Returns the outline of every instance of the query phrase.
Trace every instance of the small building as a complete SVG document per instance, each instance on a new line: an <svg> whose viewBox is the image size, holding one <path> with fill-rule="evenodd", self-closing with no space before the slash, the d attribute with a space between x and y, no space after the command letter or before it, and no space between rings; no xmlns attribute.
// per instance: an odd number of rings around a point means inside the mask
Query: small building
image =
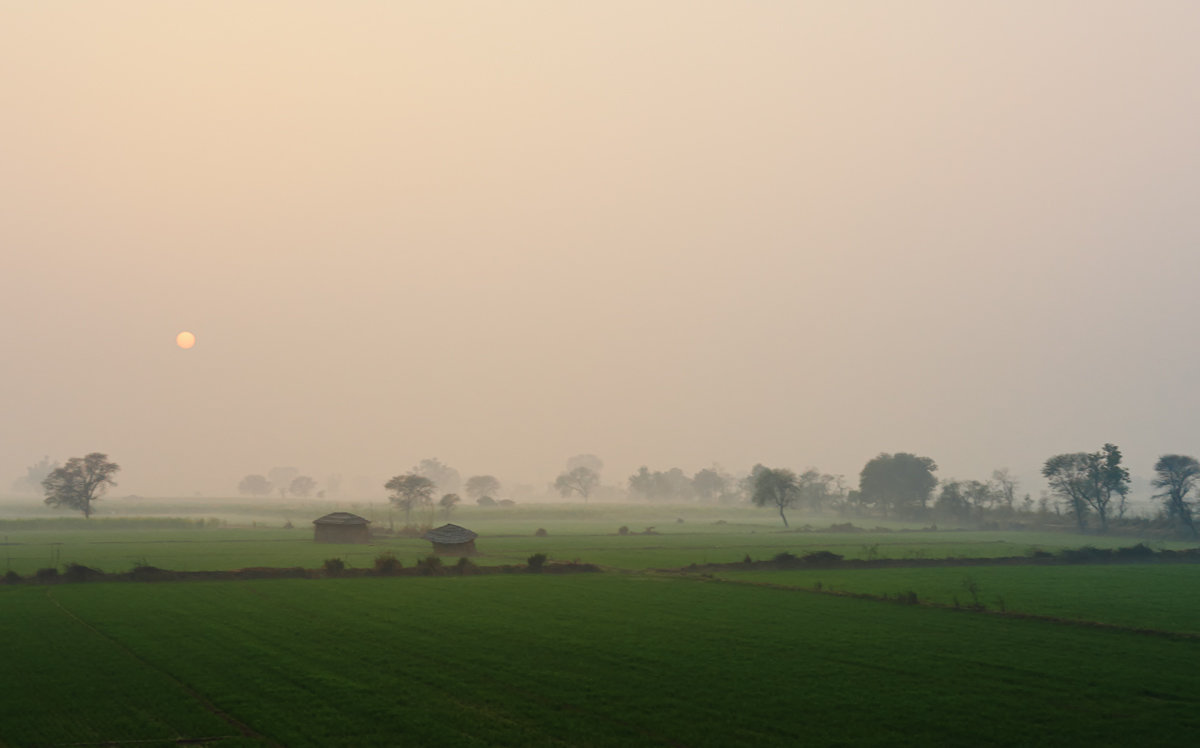
<svg viewBox="0 0 1200 748"><path fill-rule="evenodd" d="M370 543L369 527L370 521L362 517L346 512L333 512L313 521L314 529L314 541L319 542L342 543Z"/></svg>
<svg viewBox="0 0 1200 748"><path fill-rule="evenodd" d="M429 530L422 537L432 542L434 553L440 555L472 556L476 554L475 541L477 534L470 530L454 524L448 524Z"/></svg>

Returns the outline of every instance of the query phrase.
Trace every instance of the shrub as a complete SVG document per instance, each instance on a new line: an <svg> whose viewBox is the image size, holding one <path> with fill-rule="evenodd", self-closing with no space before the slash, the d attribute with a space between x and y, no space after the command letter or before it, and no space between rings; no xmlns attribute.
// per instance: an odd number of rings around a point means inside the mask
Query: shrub
<svg viewBox="0 0 1200 748"><path fill-rule="evenodd" d="M798 561L798 557L791 553L786 551L776 554L773 558L774 562L781 565L787 565L792 564Z"/></svg>
<svg viewBox="0 0 1200 748"><path fill-rule="evenodd" d="M625 536L630 534L630 530L628 526L622 525L618 530L618 535Z"/></svg>
<svg viewBox="0 0 1200 748"><path fill-rule="evenodd" d="M468 557L464 556L460 557L455 567L458 573L462 575L475 574L479 572L478 566L471 561Z"/></svg>
<svg viewBox="0 0 1200 748"><path fill-rule="evenodd" d="M103 572L77 563L69 563L66 567L63 577L66 581L75 582L80 582L89 581L103 577Z"/></svg>
<svg viewBox="0 0 1200 748"><path fill-rule="evenodd" d="M442 559L438 556L432 554L417 562L417 567L420 572L425 575L439 575L444 572Z"/></svg>
<svg viewBox="0 0 1200 748"><path fill-rule="evenodd" d="M547 531L543 528L539 528L534 532L535 537L545 537L548 535Z"/></svg>
<svg viewBox="0 0 1200 748"><path fill-rule="evenodd" d="M805 564L822 565L835 563L843 560L843 556L827 550L821 550L808 553L802 559Z"/></svg>
<svg viewBox="0 0 1200 748"><path fill-rule="evenodd" d="M496 506L497 502L493 498L489 496L482 496L475 502L481 507L489 507Z"/></svg>
<svg viewBox="0 0 1200 748"><path fill-rule="evenodd" d="M540 572L548 558L547 554L543 553L537 553L530 556L527 560L528 570L536 572Z"/></svg>
<svg viewBox="0 0 1200 748"><path fill-rule="evenodd" d="M344 571L346 566L344 560L340 558L332 558L324 560L322 567L325 573L336 576L340 574Z"/></svg>
<svg viewBox="0 0 1200 748"><path fill-rule="evenodd" d="M9 570L4 577L4 584L18 584L22 582L22 578L15 571Z"/></svg>
<svg viewBox="0 0 1200 748"><path fill-rule="evenodd" d="M35 578L40 582L53 582L58 581L59 577L58 569L54 567L38 569L35 573Z"/></svg>
<svg viewBox="0 0 1200 748"><path fill-rule="evenodd" d="M394 574L398 572L403 568L400 560L396 558L394 554L390 552L386 552L377 556L374 560L374 569L375 573L383 575Z"/></svg>

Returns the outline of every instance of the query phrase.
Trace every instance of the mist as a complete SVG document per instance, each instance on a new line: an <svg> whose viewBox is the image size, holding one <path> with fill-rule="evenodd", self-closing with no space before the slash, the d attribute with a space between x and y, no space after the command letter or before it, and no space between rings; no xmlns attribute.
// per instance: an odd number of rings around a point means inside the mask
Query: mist
<svg viewBox="0 0 1200 748"><path fill-rule="evenodd" d="M737 473L761 462L854 477L875 454L903 451L934 458L941 477L983 478L1006 466L1036 495L1038 469L1047 456L1119 443L1134 474L1147 475L1161 453L1192 453L1200 358L1193 340L1200 217L1190 203L1200 187L1200 51L1193 41L1200 10L1194 3L1020 2L985 8L948 2L737 5L711 2L603 3L410 4L49 2L6 7L0 27L0 200L1 490L38 461L102 452L123 466L114 495L231 496L242 477L289 465L321 482L340 474L343 492L373 491L426 458L543 492L574 454L600 455L604 484L621 486L642 465L690 474L717 463ZM194 349L174 345L182 330L196 334Z"/></svg>

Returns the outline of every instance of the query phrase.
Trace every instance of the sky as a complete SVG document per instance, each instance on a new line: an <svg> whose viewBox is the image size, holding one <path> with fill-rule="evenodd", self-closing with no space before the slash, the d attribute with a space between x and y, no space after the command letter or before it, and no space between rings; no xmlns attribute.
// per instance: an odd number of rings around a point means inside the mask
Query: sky
<svg viewBox="0 0 1200 748"><path fill-rule="evenodd" d="M288 464L321 480L334 473L383 497L382 482L433 456L468 474L544 486L579 452L602 457L605 483L621 484L637 467L746 470L755 463L845 474L853 485L865 461L884 451L931 456L941 478L980 478L1008 466L1036 497L1046 457L1118 443L1135 475L1148 476L1161 453L1198 454L1200 218L1200 4L1188 1L842 2L303 2L0 2L0 489L38 460L103 452L123 466L116 495L232 495L241 476ZM181 329L198 337L190 351L174 345Z"/></svg>

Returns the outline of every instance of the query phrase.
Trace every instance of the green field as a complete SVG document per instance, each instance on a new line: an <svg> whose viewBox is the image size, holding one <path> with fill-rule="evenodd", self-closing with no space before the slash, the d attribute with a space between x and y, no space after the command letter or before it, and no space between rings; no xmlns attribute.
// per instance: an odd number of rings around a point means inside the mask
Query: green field
<svg viewBox="0 0 1200 748"><path fill-rule="evenodd" d="M1087 546L1191 547L1188 543L1052 532L911 531L898 523L866 532L783 531L769 515L743 507L571 506L463 510L452 520L478 531L479 565L523 563L532 553L601 565L608 573L583 575L514 575L0 586L0 746L97 745L163 746L203 738L218 746L1038 745L1181 745L1200 727L1200 602L1200 565L990 566L800 571L656 571L827 549L850 558L1002 557ZM5 568L26 576L41 568L77 563L116 573L143 564L178 570L223 570L257 566L318 568L326 558L343 557L350 567L369 567L380 552L394 552L408 567L430 552L426 540L384 537L367 546L314 544L307 525L205 522L111 517L104 520L0 521ZM911 591L937 608L813 593L818 581L823 591L894 596ZM1001 609L1078 623L991 615ZM967 611L977 601L989 612Z"/></svg>
<svg viewBox="0 0 1200 748"><path fill-rule="evenodd" d="M238 735L242 724L252 737L221 740L219 745L598 745L1057 745L1186 744L1200 726L1200 642L756 587L626 575L524 576L499 577L290 580L221 583L103 584L0 588L0 619L7 677L0 679L1 738L9 745L80 744Z"/></svg>

